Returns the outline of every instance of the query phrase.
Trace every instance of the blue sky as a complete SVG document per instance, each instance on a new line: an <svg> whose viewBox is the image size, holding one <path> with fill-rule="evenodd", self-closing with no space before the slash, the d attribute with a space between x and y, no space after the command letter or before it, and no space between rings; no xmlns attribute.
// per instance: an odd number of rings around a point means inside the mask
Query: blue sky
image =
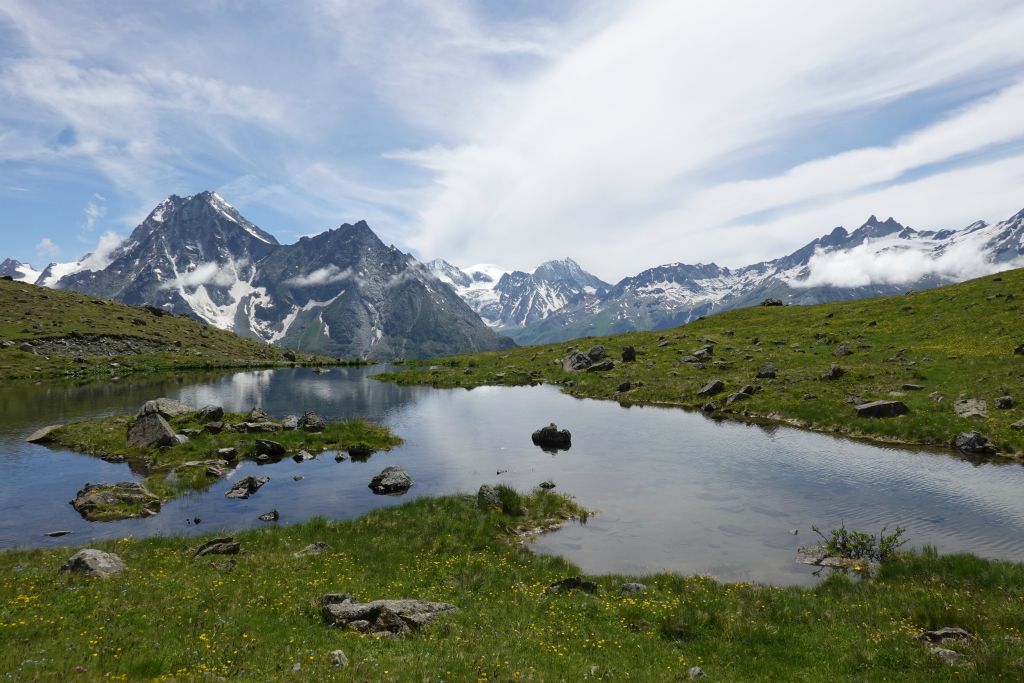
<svg viewBox="0 0 1024 683"><path fill-rule="evenodd" d="M117 244L164 196L215 189L250 219L285 242L364 218L383 238L421 257L528 269L548 258L570 256L609 281L659 263L679 261L740 265L781 255L840 224L853 228L873 213L921 228L957 228L979 219L999 221L1024 207L1024 5L1018 2L759 2L687 3L670 0L571 2L467 2L310 0L305 2L0 2L0 254L41 265Z"/></svg>

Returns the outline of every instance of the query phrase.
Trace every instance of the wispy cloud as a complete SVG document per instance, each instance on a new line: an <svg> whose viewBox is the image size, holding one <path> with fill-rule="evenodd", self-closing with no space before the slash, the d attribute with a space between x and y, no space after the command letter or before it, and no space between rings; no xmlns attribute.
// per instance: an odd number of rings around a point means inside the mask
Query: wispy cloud
<svg viewBox="0 0 1024 683"><path fill-rule="evenodd" d="M296 287L308 287L329 284L354 279L355 277L351 269L341 269L333 265L315 270L305 275L297 276L285 280L284 284Z"/></svg>
<svg viewBox="0 0 1024 683"><path fill-rule="evenodd" d="M193 289L204 285L211 284L224 287L232 284L236 278L234 269L223 268L215 262L206 262L198 264L195 268L161 284L160 289L182 288Z"/></svg>
<svg viewBox="0 0 1024 683"><path fill-rule="evenodd" d="M60 249L56 243L51 239L47 237L39 241L35 248L37 254L41 257L50 259L55 258L59 255Z"/></svg>

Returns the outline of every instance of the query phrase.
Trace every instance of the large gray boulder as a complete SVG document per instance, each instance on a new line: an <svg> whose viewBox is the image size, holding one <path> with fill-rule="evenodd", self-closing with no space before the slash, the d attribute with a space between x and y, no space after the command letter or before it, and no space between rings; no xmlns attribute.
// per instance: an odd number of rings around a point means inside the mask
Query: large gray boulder
<svg viewBox="0 0 1024 683"><path fill-rule="evenodd" d="M452 604L413 599L379 600L366 603L357 602L351 595L325 595L321 600L323 618L329 626L345 628L374 635L400 638L411 632L422 628L431 621L444 614L455 612L457 608Z"/></svg>
<svg viewBox="0 0 1024 683"><path fill-rule="evenodd" d="M564 371L569 372L575 372L582 371L589 367L592 363L591 359L584 353L577 351L573 351L566 356L563 360L562 366Z"/></svg>
<svg viewBox="0 0 1024 683"><path fill-rule="evenodd" d="M40 428L26 438L26 442L37 444L45 444L53 441L52 432L60 428L63 425L51 425Z"/></svg>
<svg viewBox="0 0 1024 683"><path fill-rule="evenodd" d="M854 407L859 417L868 417L879 418L894 417L906 414L910 411L907 406L900 401L882 400L877 401L862 403Z"/></svg>
<svg viewBox="0 0 1024 683"><path fill-rule="evenodd" d="M496 489L489 485L485 484L480 486L477 496L477 505L480 510L492 510L497 508L501 508L501 499Z"/></svg>
<svg viewBox="0 0 1024 683"><path fill-rule="evenodd" d="M326 427L326 421L316 413L313 411L306 411L302 417L298 420L298 428L310 432L322 432Z"/></svg>
<svg viewBox="0 0 1024 683"><path fill-rule="evenodd" d="M106 552L96 549L87 548L79 551L72 555L65 564L61 566L60 571L104 578L108 577L121 572L126 568L124 562L115 554Z"/></svg>
<svg viewBox="0 0 1024 683"><path fill-rule="evenodd" d="M138 414L139 417L151 414L158 414L164 418L169 419L195 412L195 408L189 404L168 398L160 398L148 401L143 405Z"/></svg>
<svg viewBox="0 0 1024 683"><path fill-rule="evenodd" d="M246 499L269 481L269 477L264 477L248 476L238 481L225 493L225 497L235 499Z"/></svg>
<svg viewBox="0 0 1024 683"><path fill-rule="evenodd" d="M222 406L209 405L201 407L198 413L199 419L206 422L212 422L221 420L224 415L224 410Z"/></svg>
<svg viewBox="0 0 1024 683"><path fill-rule="evenodd" d="M382 472L374 477L368 485L375 494L398 494L403 493L409 489L414 483L410 475L402 468L398 466L390 466L385 468Z"/></svg>
<svg viewBox="0 0 1024 683"><path fill-rule="evenodd" d="M702 386L698 393L701 396L712 396L724 390L725 386L724 381L715 379Z"/></svg>
<svg viewBox="0 0 1024 683"><path fill-rule="evenodd" d="M961 432L953 439L953 447L964 453L983 455L992 455L998 452L996 447L983 435L979 432L975 431L969 432Z"/></svg>
<svg viewBox="0 0 1024 683"><path fill-rule="evenodd" d="M138 448L162 448L174 446L179 443L173 430L163 417L154 411L138 417L128 428L127 437L127 445Z"/></svg>
<svg viewBox="0 0 1024 683"><path fill-rule="evenodd" d="M81 516L90 521L106 521L136 517L146 517L158 513L161 507L160 498L148 490L145 486L136 482L125 481L111 484L107 483L87 483L70 503Z"/></svg>

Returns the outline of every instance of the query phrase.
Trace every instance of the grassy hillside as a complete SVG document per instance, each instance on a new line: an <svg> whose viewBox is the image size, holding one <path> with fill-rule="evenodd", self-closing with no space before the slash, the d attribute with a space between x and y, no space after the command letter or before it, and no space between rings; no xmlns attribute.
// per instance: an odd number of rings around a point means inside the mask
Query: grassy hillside
<svg viewBox="0 0 1024 683"><path fill-rule="evenodd" d="M961 431L980 430L1006 455L1024 452L1024 431L1010 426L1024 418L1024 355L1014 352L1024 341L1024 269L959 284L905 295L809 306L753 307L716 314L675 329L520 348L503 352L446 358L379 378L401 383L453 387L540 382L560 384L567 394L639 404L662 404L700 410L710 400L716 405L715 415L780 420L808 428L910 443L945 446ZM602 344L617 364L605 372L565 372L560 361L575 348L583 351ZM854 401L901 400L910 410L901 417L881 419L857 417ZM961 397L986 401L989 417L958 418L952 404ZM726 397L747 385L763 387L747 399L725 405ZM713 356L699 365L683 359L703 346L713 346ZM703 385L719 378L726 388L712 397L697 395ZM832 363L846 371L839 379L823 379ZM636 362L619 361L626 346L636 347ZM1013 396L1012 408L996 408L997 397ZM776 378L756 377L767 364L776 368Z"/></svg>
<svg viewBox="0 0 1024 683"><path fill-rule="evenodd" d="M23 283L0 280L0 379L86 378L175 369L200 369L284 365L297 360L314 364L338 362L332 358L304 356L297 358L291 352L240 337L186 318L167 314L159 315L149 310L69 291L52 290Z"/></svg>
<svg viewBox="0 0 1024 683"><path fill-rule="evenodd" d="M689 668L700 666L711 681L978 681L1021 680L1024 567L963 556L938 557L934 552L900 556L869 581L833 575L814 589L719 583L706 577L654 576L642 578L646 593L620 594L625 577L592 577L596 591L548 592L548 585L580 572L560 558L534 555L507 530L581 512L561 496L539 492L515 501L526 509L526 517L479 509L471 497L422 499L347 522L314 521L293 527L271 527L236 534L241 555L190 558L205 538L124 539L95 545L120 556L128 569L108 579L82 578L57 571L74 550L63 548L0 552L0 667L11 680L171 680L532 681L690 681ZM413 598L451 603L459 609L403 639L378 638L324 625L318 603L320 595L349 591L358 599ZM915 638L922 630L958 625L978 637L974 642L943 645L961 653L962 660L949 666ZM294 552L319 541L330 546L323 554L295 557ZM330 653L341 648L347 655L347 668L333 668Z"/></svg>

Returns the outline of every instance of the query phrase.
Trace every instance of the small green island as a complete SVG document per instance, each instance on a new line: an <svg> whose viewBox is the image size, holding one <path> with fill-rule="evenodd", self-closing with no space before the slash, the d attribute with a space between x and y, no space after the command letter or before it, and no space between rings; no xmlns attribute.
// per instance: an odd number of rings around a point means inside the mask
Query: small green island
<svg viewBox="0 0 1024 683"><path fill-rule="evenodd" d="M106 521L157 514L162 503L188 491L205 489L228 474L241 459L270 464L286 457L309 459L325 451L338 451L336 459L365 459L378 451L389 450L403 442L386 427L361 420L327 421L312 411L275 420L258 407L246 414L227 413L219 406L196 407L171 399L161 398L148 401L135 416L117 415L44 428L29 437L30 441L57 446L113 462L127 462L133 469L146 475L142 483L126 482L86 485L71 503L89 521ZM261 485L259 477L247 477L235 485L246 484L234 497L246 497Z"/></svg>

